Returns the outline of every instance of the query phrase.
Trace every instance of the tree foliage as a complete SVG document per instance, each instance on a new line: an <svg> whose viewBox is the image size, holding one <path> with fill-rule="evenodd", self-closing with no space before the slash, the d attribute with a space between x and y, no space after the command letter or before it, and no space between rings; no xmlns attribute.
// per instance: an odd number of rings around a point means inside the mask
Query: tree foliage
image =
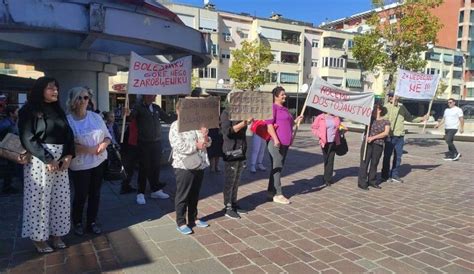
<svg viewBox="0 0 474 274"><path fill-rule="evenodd" d="M268 66L273 60L270 47L261 43L257 40L251 42L247 41L243 41L241 44L241 49L232 50L232 63L227 74L234 80L234 86L239 89L254 90L261 85L265 84L266 80L265 74Z"/></svg>
<svg viewBox="0 0 474 274"><path fill-rule="evenodd" d="M414 71L421 71L426 66L426 61L422 58L421 53L428 50L427 43L435 44L438 31L442 26L438 18L431 13L430 10L442 4L444 0L405 0L403 4L395 8L393 11L397 19L397 23L392 23L386 17L383 21L378 13L374 13L367 22L371 28L368 32L356 37L353 52L354 57L361 63L363 69L368 70L373 70L377 67L381 67L385 73L389 73L389 81L388 86L392 85L394 75L398 68L402 68ZM379 6L387 3L387 0L373 0L372 3Z"/></svg>

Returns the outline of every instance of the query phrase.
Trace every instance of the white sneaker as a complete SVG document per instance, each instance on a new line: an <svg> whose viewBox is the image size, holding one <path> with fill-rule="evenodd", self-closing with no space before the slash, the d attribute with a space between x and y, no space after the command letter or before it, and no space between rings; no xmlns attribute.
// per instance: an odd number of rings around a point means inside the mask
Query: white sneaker
<svg viewBox="0 0 474 274"><path fill-rule="evenodd" d="M456 156L454 156L452 160L455 161L457 161L461 156L461 154L459 153L457 153Z"/></svg>
<svg viewBox="0 0 474 274"><path fill-rule="evenodd" d="M258 167L258 170L262 171L266 171L267 170L263 164L258 164L257 169Z"/></svg>
<svg viewBox="0 0 474 274"><path fill-rule="evenodd" d="M137 204L142 205L146 204L146 202L144 194L137 194L137 196L136 200Z"/></svg>
<svg viewBox="0 0 474 274"><path fill-rule="evenodd" d="M170 196L162 191L163 190L159 190L151 193L151 198L158 199L168 199Z"/></svg>
<svg viewBox="0 0 474 274"><path fill-rule="evenodd" d="M251 165L253 166L250 166L250 172L252 173L256 173L256 170L255 166Z"/></svg>

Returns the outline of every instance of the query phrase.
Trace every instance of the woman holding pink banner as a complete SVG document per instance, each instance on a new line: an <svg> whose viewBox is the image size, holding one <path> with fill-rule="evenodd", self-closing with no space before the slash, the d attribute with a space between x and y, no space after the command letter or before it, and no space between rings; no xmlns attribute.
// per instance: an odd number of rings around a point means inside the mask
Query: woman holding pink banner
<svg viewBox="0 0 474 274"><path fill-rule="evenodd" d="M321 147L323 153L324 163L324 182L326 186L330 186L333 182L334 159L336 152L336 148L341 142L341 134L340 129L341 123L340 118L329 113L323 113L318 115L314 121L311 128L314 135L319 139L319 143Z"/></svg>
<svg viewBox="0 0 474 274"><path fill-rule="evenodd" d="M267 144L271 162L271 167L268 188L268 197L277 203L284 204L290 204L290 201L282 194L281 181L281 173L288 149L292 143L293 129L294 124L303 119L303 116L298 116L294 121L292 116L284 105L286 98L286 94L283 87L278 86L272 90L273 98L273 119L266 120L268 131L271 137Z"/></svg>

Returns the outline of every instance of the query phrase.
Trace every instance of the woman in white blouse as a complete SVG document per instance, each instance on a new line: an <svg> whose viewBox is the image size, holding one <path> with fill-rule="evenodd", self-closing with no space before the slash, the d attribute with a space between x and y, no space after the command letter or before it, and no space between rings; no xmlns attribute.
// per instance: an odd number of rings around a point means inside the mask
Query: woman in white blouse
<svg viewBox="0 0 474 274"><path fill-rule="evenodd" d="M179 125L178 123L181 106L179 100L176 106L176 112L178 116L178 120L172 123L170 128L169 137L170 144L172 148L173 167L175 171L176 181L175 209L176 213L177 230L183 234L187 235L192 233L191 227L195 226L200 227L205 227L209 226L205 221L198 219L198 213L197 206L205 168L209 166L209 162L206 150L211 144L211 139L208 135L208 131L205 127L200 130L192 130L179 133L178 130ZM186 211L188 216L186 222Z"/></svg>
<svg viewBox="0 0 474 274"><path fill-rule="evenodd" d="M69 113L67 118L74 134L76 156L70 163L71 176L74 186L74 194L72 216L75 234L81 236L84 234L83 217L83 211L86 200L88 201L87 210L87 222L86 229L95 234L101 234L101 229L96 220L99 207L101 186L103 178L107 156L107 147L111 142L111 136L102 118L98 114L91 111L87 111L87 107L91 96L89 91L83 87L75 87L70 90L67 105Z"/></svg>

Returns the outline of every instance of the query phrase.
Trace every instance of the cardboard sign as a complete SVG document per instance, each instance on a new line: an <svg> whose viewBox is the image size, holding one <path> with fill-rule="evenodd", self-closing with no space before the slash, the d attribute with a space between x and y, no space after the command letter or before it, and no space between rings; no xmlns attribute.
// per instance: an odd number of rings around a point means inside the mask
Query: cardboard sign
<svg viewBox="0 0 474 274"><path fill-rule="evenodd" d="M435 75L413 72L401 69L398 69L398 74L395 91L395 95L400 97L407 98L423 100L431 100L434 96L436 92L440 78L440 74L433 74Z"/></svg>
<svg viewBox="0 0 474 274"><path fill-rule="evenodd" d="M309 91L306 101L307 106L315 108L325 112L357 122L369 125L370 123L374 101L374 94L371 92L361 92L347 91L334 86L328 83L319 77L315 77Z"/></svg>
<svg viewBox="0 0 474 274"><path fill-rule="evenodd" d="M178 132L182 132L192 130L198 130L202 127L211 128L219 128L220 105L220 101L219 97L215 96L204 98L193 98L189 97L185 98L180 98L181 106L178 119Z"/></svg>
<svg viewBox="0 0 474 274"><path fill-rule="evenodd" d="M230 120L234 121L245 120L249 118L253 118L257 120L262 120L271 119L273 116L272 109L273 99L272 94L267 92L249 91L234 91L229 94L229 103L228 108Z"/></svg>
<svg viewBox="0 0 474 274"><path fill-rule="evenodd" d="M191 56L184 57L176 60L170 63L164 64L154 62L144 58L133 52L131 52L128 80L128 93L133 94L156 94L165 95L190 94L191 90L192 60Z"/></svg>

